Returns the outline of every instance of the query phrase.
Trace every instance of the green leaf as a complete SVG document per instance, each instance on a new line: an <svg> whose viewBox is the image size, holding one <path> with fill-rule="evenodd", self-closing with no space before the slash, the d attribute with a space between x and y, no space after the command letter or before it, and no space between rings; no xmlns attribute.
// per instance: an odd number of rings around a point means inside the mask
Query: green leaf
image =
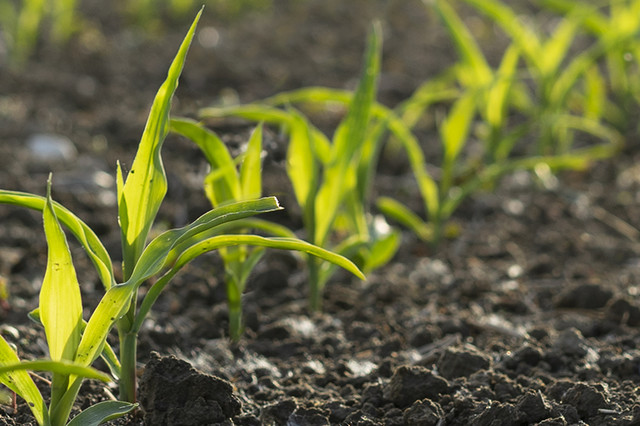
<svg viewBox="0 0 640 426"><path fill-rule="evenodd" d="M55 361L53 360L46 359L42 360L22 361L11 364L4 364L0 366L0 374L4 374L9 372L22 370L29 371L45 371L67 376L71 375L80 376L85 378L99 380L105 382L112 382L111 377L93 368L82 366L66 360Z"/></svg>
<svg viewBox="0 0 640 426"><path fill-rule="evenodd" d="M454 163L467 141L472 120L473 119L476 105L474 93L468 93L455 102L447 117L442 124L440 130L444 151L444 158L445 162Z"/></svg>
<svg viewBox="0 0 640 426"><path fill-rule="evenodd" d="M401 234L396 230L381 238L378 238L368 250L368 252L363 269L365 273L367 273L387 264L393 257L396 253L400 245L401 239Z"/></svg>
<svg viewBox="0 0 640 426"><path fill-rule="evenodd" d="M544 67L540 64L544 59L541 48L541 43L535 32L531 29L516 15L514 11L505 4L497 0L464 0L481 12L488 16L508 34L518 46L523 53L525 58L535 70L541 71Z"/></svg>
<svg viewBox="0 0 640 426"><path fill-rule="evenodd" d="M112 375L117 380L120 376L121 365L119 360L112 348L107 341L102 351L101 356L102 358L109 368ZM37 308L28 313L29 319L38 324L42 325L40 317L40 312L39 308ZM81 332L84 332L87 323L83 320Z"/></svg>
<svg viewBox="0 0 640 426"><path fill-rule="evenodd" d="M598 8L586 2L577 2L573 0L537 0L542 6L548 9L567 14L574 12L580 12L584 17L583 23L590 32L596 35L603 35L608 31L609 25L605 16L598 11Z"/></svg>
<svg viewBox="0 0 640 426"><path fill-rule="evenodd" d="M63 225L69 229L76 238L82 245L84 249L94 264L105 289L108 289L115 282L111 260L106 250L95 233L81 220L70 211L58 203L53 202L53 208L58 219ZM46 198L41 196L15 191L0 190L0 203L15 205L41 211L45 210Z"/></svg>
<svg viewBox="0 0 640 426"><path fill-rule="evenodd" d="M222 235L206 239L192 246L183 252L174 265L172 269L179 269L196 257L203 253L228 246L247 245L303 252L317 257L335 264L345 269L361 279L365 279L364 275L353 262L337 254L301 240L292 238L276 237L265 237L254 235Z"/></svg>
<svg viewBox="0 0 640 426"><path fill-rule="evenodd" d="M454 41L459 54L465 66L465 85L471 85L474 87L482 87L488 84L493 77L493 73L485 58L475 40L467 28L455 12L448 1L438 0L435 3L436 10L447 27Z"/></svg>
<svg viewBox="0 0 640 426"><path fill-rule="evenodd" d="M168 266L183 248L192 244L193 238L200 238L208 232L216 232L215 227L227 222L281 209L275 197L267 197L260 199L234 203L217 208L206 213L191 224L181 228L166 231L150 242L141 256L129 280L137 286L144 281L162 270L163 266Z"/></svg>
<svg viewBox="0 0 640 426"><path fill-rule="evenodd" d="M134 160L121 192L118 195L120 223L122 229L123 247L123 267L125 278L129 277L136 263L144 248L148 234L167 189L166 177L161 157L161 148L169 129L169 117L172 97L177 87L188 49L193 38L196 26L203 10L200 10L179 49L170 67L167 78L158 91L154 101Z"/></svg>
<svg viewBox="0 0 640 426"><path fill-rule="evenodd" d="M494 128L500 128L503 126L508 106L509 97L514 80L518 62L520 57L519 50L515 45L511 45L505 52L498 70L495 76L495 80L489 90L484 114L489 124Z"/></svg>
<svg viewBox="0 0 640 426"><path fill-rule="evenodd" d="M137 408L138 404L134 404L120 401L103 401L89 407L72 419L66 426L97 426L106 422L123 416Z"/></svg>
<svg viewBox="0 0 640 426"><path fill-rule="evenodd" d="M315 229L313 241L322 246L325 242L336 216L339 207L346 193L355 187L356 171L353 163L364 142L372 113L372 107L375 101L377 81L379 76L381 56L381 45L382 41L380 24L376 23L370 33L367 51L365 55L365 64L362 71L359 84L349 108L347 116L340 124L335 134L331 160L325 172L325 179L319 187L315 202Z"/></svg>
<svg viewBox="0 0 640 426"><path fill-rule="evenodd" d="M39 425L44 425L49 424L49 417L46 405L37 387L30 376L25 370L17 369L11 369L0 373L0 381L27 402L35 418ZM4 338L0 335L0 366L15 365L20 363L19 358Z"/></svg>
<svg viewBox="0 0 640 426"><path fill-rule="evenodd" d="M579 26L581 22L580 16L573 15L559 22L559 24L551 37L546 41L542 47L544 53L540 59L541 73L546 76L555 74L565 58L570 47L575 38Z"/></svg>
<svg viewBox="0 0 640 426"><path fill-rule="evenodd" d="M397 118L391 111L387 111L389 129L402 145L406 152L408 157L421 194L423 198L426 212L431 220L437 220L441 208L440 203L440 199L438 186L436 182L430 174L427 169L425 158L419 143L416 138L402 121Z"/></svg>
<svg viewBox="0 0 640 426"><path fill-rule="evenodd" d="M585 78L584 82L585 88L584 115L588 118L594 120L600 120L604 113L604 109L607 104L606 85L602 75L596 66L592 66L585 74Z"/></svg>
<svg viewBox="0 0 640 426"><path fill-rule="evenodd" d="M452 101L456 99L460 96L460 91L455 85L455 79L456 75L450 70L439 76L422 83L413 93L410 98L401 103L396 109L397 113L401 118L402 122L409 128L413 128L424 114L425 110L430 106L438 102Z"/></svg>
<svg viewBox="0 0 640 426"><path fill-rule="evenodd" d="M255 199L260 197L262 192L261 167L262 141L262 123L253 132L251 136L240 168L241 198L234 200L241 201Z"/></svg>
<svg viewBox="0 0 640 426"><path fill-rule="evenodd" d="M453 183L455 168L458 163L458 158L469 137L470 127L475 114L476 102L475 93L471 92L464 95L454 103L451 110L441 126L440 131L444 151L442 169L442 177L440 185L441 196L446 196Z"/></svg>
<svg viewBox="0 0 640 426"><path fill-rule="evenodd" d="M47 190L47 201L43 213L45 233L48 245L48 257L46 270L40 293L39 308L41 321L45 329L50 355L53 360L73 360L79 340L82 323L82 304L79 285L66 238L57 220L50 195L51 187L51 180L49 180Z"/></svg>
<svg viewBox="0 0 640 426"><path fill-rule="evenodd" d="M291 111L292 118L290 131L291 135L287 152L287 160L286 167L289 179L292 184L298 203L303 210L306 208L310 194L314 197L317 186L318 165L314 155L312 131L308 122L302 115L294 111Z"/></svg>
<svg viewBox="0 0 640 426"><path fill-rule="evenodd" d="M43 213L44 227L48 248L48 256L46 270L39 296L39 307L40 319L44 327L50 356L53 361L73 360L80 340L82 325L82 304L79 285L69 249L65 235L55 215L51 198L51 176L47 186L47 201ZM52 381L51 400L50 407L56 407L67 389L70 375L62 373L54 373Z"/></svg>

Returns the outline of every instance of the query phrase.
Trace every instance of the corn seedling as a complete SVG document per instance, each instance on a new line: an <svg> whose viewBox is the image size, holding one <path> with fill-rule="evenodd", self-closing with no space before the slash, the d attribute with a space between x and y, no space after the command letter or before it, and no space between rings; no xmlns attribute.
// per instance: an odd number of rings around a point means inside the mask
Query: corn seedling
<svg viewBox="0 0 640 426"><path fill-rule="evenodd" d="M234 202L256 199L262 196L261 156L262 152L262 126L257 127L250 138L245 153L241 156L239 169L227 148L215 133L198 123L187 119L171 119L171 130L188 138L197 144L209 162L211 169L204 182L205 193L214 208ZM229 335L234 340L238 340L243 332L242 309L242 298L250 273L264 255L265 247L248 247L243 245L233 247L221 248L219 252L225 266L225 280L229 312ZM286 227L264 220L253 218L233 222L234 231L242 232L251 229L258 230L269 235L294 239L296 235Z"/></svg>
<svg viewBox="0 0 640 426"><path fill-rule="evenodd" d="M607 146L600 146L597 151L609 151L610 155L619 148L619 138L615 131L602 123L600 115L607 109L609 104L603 95L604 90L597 66L599 60L604 59L607 53L614 50L622 43L632 40L637 35L630 31L619 32L615 37L603 37L574 56L569 56L569 50L581 25L591 15L583 9L577 8L560 21L553 33L545 40L532 29L510 8L497 0L463 0L486 15L510 37L514 45L520 52L527 66L527 72L535 87L535 91L524 114L528 116L531 130L537 133L537 154L565 154L571 152L576 132L581 132L609 142ZM582 105L600 105L600 110L592 108L586 115ZM579 82L585 80L586 94L579 93Z"/></svg>
<svg viewBox="0 0 640 426"><path fill-rule="evenodd" d="M609 120L620 124L621 128L627 127L632 118L628 116L629 106L633 103L640 104L640 0L612 0L608 2L608 14L601 8L586 3L561 0L538 0L544 8L562 13L568 20L577 15L585 18L579 20L580 27L598 40L602 44L611 47L605 52L606 62L606 77L598 77L608 79L608 85L620 106L610 103L600 107L606 110L602 113L612 116Z"/></svg>
<svg viewBox="0 0 640 426"><path fill-rule="evenodd" d="M313 244L323 247L331 247L335 251L353 259L358 258L365 272L386 263L394 254L399 244L399 234L382 225L369 215L366 205L379 152L381 135L385 127L373 121L377 80L379 73L381 49L380 27L376 25L371 33L360 82L354 94L350 95L328 89L316 88L281 94L257 104L226 108L207 108L200 111L202 118L234 116L281 126L291 136L287 153L287 170L297 201L303 211L303 220L307 236ZM337 102L349 105L347 113L330 140L290 104L302 102ZM313 311L321 309L322 289L335 270L334 265L322 264L314 258L309 258L308 265L310 281L310 306ZM339 236L341 230L346 235L338 244L332 244L332 239ZM288 105L287 109L280 109L280 105Z"/></svg>
<svg viewBox="0 0 640 426"><path fill-rule="evenodd" d="M336 263L360 277L364 277L355 265L343 257L299 240L287 238L268 238L248 234L232 235L220 230L233 221L281 209L275 197L233 203L211 210L187 226L165 231L147 243L148 236L167 189L167 182L161 156L161 148L169 128L170 105L201 11L194 21L169 70L167 78L157 93L135 157L126 179L119 164L117 168L117 193L123 255L123 281L117 284L110 256L94 232L68 209L51 200L49 183L46 197L14 191L0 190L0 202L42 211L49 250L47 270L40 295L39 307L30 315L43 325L49 346L51 360L37 364L21 363L8 344L1 347L0 381L28 401L38 424L65 425L84 377L108 378L89 369L99 355L105 360L113 376L119 381L120 398L129 403L118 405L118 412L111 404L88 410L87 417L102 409L110 411L103 419L134 407L136 383L135 375L137 335L152 306L171 279L190 261L202 254L228 246L247 245L302 251ZM82 306L75 272L61 224L74 235L93 263L106 292L86 323L82 320ZM33 382L25 370L44 369L53 373L51 400L48 411ZM115 325L119 336L119 359L107 342L107 336ZM152 277L156 278L138 305L138 289ZM91 424L81 419L72 424Z"/></svg>
<svg viewBox="0 0 640 426"><path fill-rule="evenodd" d="M378 207L388 216L407 226L423 239L436 244L440 241L446 222L464 198L480 189L493 186L502 175L520 169L584 169L595 160L611 156L620 147L621 137L615 130L602 123L597 113L581 115L562 112L574 83L567 76L580 77L582 71L593 83L587 97L595 99L601 88L589 67L598 55L592 52L573 61L568 71L560 72L560 66L575 30L575 23L562 23L550 40L542 44L534 33L516 23L517 17L499 3L491 1L485 3L468 0L475 5L493 12L513 34L515 41L505 52L501 62L495 71L490 67L474 39L448 2L436 0L433 5L450 33L460 56L460 61L443 75L422 85L413 96L396 109L406 127L412 128L426 109L435 103L450 102L449 112L438 127L442 144L442 159L439 178L434 178L427 169L425 159L417 140L405 129L399 139L407 151L424 202L427 220L423 219L392 198L382 196L378 200ZM528 55L544 98L541 109L536 106L519 75L519 57ZM514 154L515 145L537 129L541 133L538 153ZM573 132L578 130L606 141L602 144L580 148L571 148ZM509 118L517 113L526 115L525 123L509 126ZM549 136L558 142L546 155ZM475 137L480 141L479 148L470 149L469 143ZM475 125L479 130L475 136L472 130Z"/></svg>

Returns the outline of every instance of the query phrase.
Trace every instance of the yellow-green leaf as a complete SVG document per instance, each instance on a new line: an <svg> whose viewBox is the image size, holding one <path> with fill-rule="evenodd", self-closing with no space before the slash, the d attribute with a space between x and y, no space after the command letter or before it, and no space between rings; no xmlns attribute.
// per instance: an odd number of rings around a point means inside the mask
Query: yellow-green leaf
<svg viewBox="0 0 640 426"><path fill-rule="evenodd" d="M48 245L48 253L47 266L39 298L40 317L45 330L51 359L56 360L72 360L75 355L76 349L80 339L80 333L82 325L82 304L79 285L66 238L58 221L55 213L50 195L51 180L49 180L47 192L47 201L43 214L45 233Z"/></svg>
<svg viewBox="0 0 640 426"><path fill-rule="evenodd" d="M118 196L119 212L123 243L123 269L126 279L130 275L137 260L144 248L148 234L167 189L166 177L161 157L161 148L169 129L169 117L172 97L178 85L178 81L183 67L187 52L194 35L196 26L201 16L202 9L196 17L191 27L181 45L175 58L170 67L167 78L158 91L154 101L134 160L121 192Z"/></svg>

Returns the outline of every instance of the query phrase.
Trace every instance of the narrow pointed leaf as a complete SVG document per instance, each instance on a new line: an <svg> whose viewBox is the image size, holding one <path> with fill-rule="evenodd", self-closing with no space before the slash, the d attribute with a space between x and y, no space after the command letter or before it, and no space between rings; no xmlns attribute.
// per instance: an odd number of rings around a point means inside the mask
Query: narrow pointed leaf
<svg viewBox="0 0 640 426"><path fill-rule="evenodd" d="M488 16L506 32L520 48L526 59L532 66L535 70L542 70L541 62L544 58L541 54L541 43L535 32L525 25L512 9L507 6L507 4L498 0L464 0L481 12Z"/></svg>
<svg viewBox="0 0 640 426"><path fill-rule="evenodd" d="M325 173L325 178L318 191L315 204L315 215L316 225L313 241L322 246L325 242L344 196L347 192L355 188L355 166L354 162L365 140L366 133L372 116L372 108L375 101L378 77L380 72L381 50L381 30L378 22L371 30L364 65L359 84L349 108L349 112L336 131L334 138L334 143L331 160Z"/></svg>
<svg viewBox="0 0 640 426"><path fill-rule="evenodd" d="M459 54L466 65L465 69L471 73L467 82L474 85L474 87L482 87L490 82L493 73L475 40L467 28L460 19L453 8L448 1L440 0L435 1L435 7L441 18L447 27L454 41Z"/></svg>
<svg viewBox="0 0 640 426"><path fill-rule="evenodd" d="M72 360L79 342L82 323L82 304L79 285L66 238L57 220L50 197L51 181L49 181L47 192L47 202L43 213L45 233L48 245L48 257L46 270L41 290L39 303L40 319L45 329L50 355L53 360Z"/></svg>
<svg viewBox="0 0 640 426"><path fill-rule="evenodd" d="M136 155L119 197L119 212L122 230L123 244L123 268L125 272L125 278L129 276L146 243L147 236L167 189L166 177L161 157L161 148L169 129L169 116L172 98L178 84L178 80L182 70L188 49L195 33L195 29L202 12L202 9L196 17L183 42L169 70L167 78L158 91L155 99Z"/></svg>

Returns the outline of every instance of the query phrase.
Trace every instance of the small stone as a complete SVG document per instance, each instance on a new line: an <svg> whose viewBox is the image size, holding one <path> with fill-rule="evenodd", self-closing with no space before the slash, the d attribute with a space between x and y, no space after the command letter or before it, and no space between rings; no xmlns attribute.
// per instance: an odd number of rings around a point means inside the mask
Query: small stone
<svg viewBox="0 0 640 426"><path fill-rule="evenodd" d="M43 134L35 134L29 137L27 141L27 146L33 160L44 162L61 161L71 161L77 157L77 149L70 139L62 135L42 133Z"/></svg>

